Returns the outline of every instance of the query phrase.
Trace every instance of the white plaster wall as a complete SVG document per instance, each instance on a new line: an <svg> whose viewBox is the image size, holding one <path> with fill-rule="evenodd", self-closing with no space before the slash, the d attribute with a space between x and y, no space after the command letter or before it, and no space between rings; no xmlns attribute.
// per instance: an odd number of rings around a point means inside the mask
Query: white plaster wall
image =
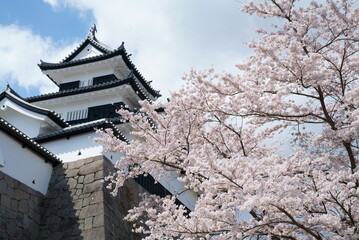
<svg viewBox="0 0 359 240"><path fill-rule="evenodd" d="M100 61L69 67L60 69L48 70L43 71L44 74L48 75L55 81L59 84L69 82L80 80L81 81L86 81L95 77L102 76L110 74L115 74L120 80L129 74L129 70L120 56L116 56L111 58ZM84 57L84 53L82 51L75 59Z"/></svg>
<svg viewBox="0 0 359 240"><path fill-rule="evenodd" d="M78 80L87 82L87 81L92 79L95 77L103 76L111 74L113 74L113 69L109 68L105 68L103 69L99 69L95 72L80 72L74 73L70 75L69 73L66 77L67 78L62 79L62 82L60 83L65 83L69 82L78 81ZM88 86L88 84L83 85L86 86Z"/></svg>
<svg viewBox="0 0 359 240"><path fill-rule="evenodd" d="M63 162L67 162L74 161L81 159L95 156L102 155L103 146L99 144L94 142L93 139L99 136L94 132L90 132L88 133L81 134L74 136L70 136L68 140L66 137L41 144L46 148L60 158Z"/></svg>
<svg viewBox="0 0 359 240"><path fill-rule="evenodd" d="M128 97L134 98L134 93L129 85L125 85L117 87L110 89L106 89L98 91L85 93L73 96L67 96L49 100L34 102L33 104L37 106L52 110L59 114L66 120L67 111L68 112L79 110L86 109L90 107L98 106L118 102L122 102L131 108L138 107L133 105L128 99ZM129 96L129 92L133 96Z"/></svg>
<svg viewBox="0 0 359 240"><path fill-rule="evenodd" d="M6 99L4 99L0 102L0 106L7 106L0 110L0 117L4 119L24 133L30 137L34 137L38 136L41 127L41 123L43 122L45 117L39 114L31 112L28 110L21 107Z"/></svg>
<svg viewBox="0 0 359 240"><path fill-rule="evenodd" d="M22 148L22 145L18 142L4 133L0 131L0 145L3 153L4 163L4 167L0 168L0 171L8 175L30 187L35 190L40 192L45 195L47 191L49 182L52 172L52 165L44 162L46 161L30 149L26 148Z"/></svg>

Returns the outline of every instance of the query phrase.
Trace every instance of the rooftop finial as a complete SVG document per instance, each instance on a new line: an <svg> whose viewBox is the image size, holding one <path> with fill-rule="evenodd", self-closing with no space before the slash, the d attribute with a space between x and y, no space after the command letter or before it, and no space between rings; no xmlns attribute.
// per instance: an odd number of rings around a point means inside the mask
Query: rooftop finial
<svg viewBox="0 0 359 240"><path fill-rule="evenodd" d="M6 89L6 90L10 90L11 88L9 82L7 82Z"/></svg>
<svg viewBox="0 0 359 240"><path fill-rule="evenodd" d="M91 38L95 39L96 38L95 35L96 31L97 33L97 29L95 24L94 23L90 30L88 37Z"/></svg>

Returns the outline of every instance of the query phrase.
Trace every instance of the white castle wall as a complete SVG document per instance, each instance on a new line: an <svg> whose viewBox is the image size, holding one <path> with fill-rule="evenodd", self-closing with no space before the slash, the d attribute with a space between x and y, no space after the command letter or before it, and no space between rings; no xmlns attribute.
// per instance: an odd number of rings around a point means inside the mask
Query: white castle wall
<svg viewBox="0 0 359 240"><path fill-rule="evenodd" d="M45 160L31 150L27 148L23 148L18 142L4 133L0 131L0 147L4 161L2 165L4 167L0 167L0 171L23 183L33 189L40 192L45 195L47 191L49 182L51 176L52 170L52 165L48 163L45 163Z"/></svg>

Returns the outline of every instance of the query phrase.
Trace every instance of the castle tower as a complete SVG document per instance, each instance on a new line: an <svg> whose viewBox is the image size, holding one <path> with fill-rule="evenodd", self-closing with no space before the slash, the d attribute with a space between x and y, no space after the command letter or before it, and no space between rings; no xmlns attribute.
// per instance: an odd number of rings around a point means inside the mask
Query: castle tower
<svg viewBox="0 0 359 240"><path fill-rule="evenodd" d="M157 183L151 175L139 177L127 183L114 198L105 186L104 177L115 170L112 164L121 158L121 153L103 153L103 147L92 140L97 137L96 129L111 128L117 137L124 141L131 141L130 127L128 123L122 123L116 110L123 107L136 111L139 107L139 100L155 101L160 95L140 73L131 61L123 44L116 49L112 49L99 41L96 36L96 28L94 25L87 36L73 52L60 62L56 63L40 62L39 67L60 89L56 92L30 97L24 99L9 87L0 94L0 214L0 239L138 239L142 237L131 232L130 224L122 220L126 212L140 201L138 193L145 192L165 196L182 192L183 185L176 180L162 179ZM176 202L193 210L196 195L184 190Z"/></svg>

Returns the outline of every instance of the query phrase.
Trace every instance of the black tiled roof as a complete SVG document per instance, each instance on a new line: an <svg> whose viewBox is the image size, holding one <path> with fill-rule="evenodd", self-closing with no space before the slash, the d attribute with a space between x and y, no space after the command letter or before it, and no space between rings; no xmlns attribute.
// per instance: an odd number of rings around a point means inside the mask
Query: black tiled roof
<svg viewBox="0 0 359 240"><path fill-rule="evenodd" d="M75 57L89 44L95 48L103 54L109 53L114 50L112 49L111 49L98 41L95 35L96 30L96 26L94 25L91 29L85 40L83 40L77 48L64 59L60 62L68 62L72 60Z"/></svg>
<svg viewBox="0 0 359 240"><path fill-rule="evenodd" d="M48 110L32 105L27 102L22 98L13 90L9 87L7 87L7 89L1 93L0 94L0 101L6 97L15 103L33 112L38 113L44 115L48 117L61 127L63 128L69 126L69 124L65 122L65 120L61 118L58 114L53 111Z"/></svg>
<svg viewBox="0 0 359 240"><path fill-rule="evenodd" d="M42 71L47 70L61 69L66 67L70 67L79 65L89 63L103 60L108 59L121 54L121 50L124 46L122 44L120 47L114 50L106 52L101 55L98 55L90 57L69 61L64 61L64 60L58 63L53 63L45 62L41 60L40 64L38 64L38 65Z"/></svg>
<svg viewBox="0 0 359 240"><path fill-rule="evenodd" d="M24 99L28 102L34 102L51 99L61 97L84 93L89 92L110 88L127 84L130 84L135 92L139 97L142 101L143 100L145 99L150 100L149 96L146 93L140 86L138 82L134 77L132 73L125 79L121 80L115 80L94 85L87 86L79 88L74 89L70 89L57 92L40 95L31 97Z"/></svg>
<svg viewBox="0 0 359 240"><path fill-rule="evenodd" d="M120 118L118 117L110 120L108 119L103 119L97 120L90 122L85 123L76 125L57 131L56 131L33 138L36 141L40 143L46 142L57 139L65 137L69 137L75 135L87 132L95 131L97 129L102 129L111 128L113 131L114 135L120 139L121 140L127 142L129 142L119 129L118 130L112 121L116 121L119 122Z"/></svg>
<svg viewBox="0 0 359 240"><path fill-rule="evenodd" d="M103 44L99 42L95 36L95 28L93 27L89 34L83 42L68 56L59 63L50 63L41 61L38 65L42 71L49 70L60 69L68 67L75 66L88 63L100 61L121 55L122 58L126 65L133 73L147 91L155 97L161 97L160 93L152 88L149 81L145 80L138 70L132 62L129 57L124 46L124 43L120 44L122 45L116 49L111 49ZM102 53L101 55L85 58L73 60L87 45L87 43L91 45ZM56 82L53 83L57 84Z"/></svg>
<svg viewBox="0 0 359 240"><path fill-rule="evenodd" d="M61 162L60 159L48 150L32 139L2 118L0 116L0 129L22 144L23 147L27 147L42 157L45 161L45 162L49 162L54 166L55 166Z"/></svg>
<svg viewBox="0 0 359 240"><path fill-rule="evenodd" d="M76 60L57 63L49 63L41 61L42 62L38 65L42 71L47 70L60 69L73 66L99 61L111 58L120 55L127 66L133 73L133 74L139 81L147 91L155 97L159 97L161 96L159 92L155 90L151 87L150 82L146 81L142 75L135 66L130 59L124 47L123 43L119 48L110 52L107 52L101 55Z"/></svg>

